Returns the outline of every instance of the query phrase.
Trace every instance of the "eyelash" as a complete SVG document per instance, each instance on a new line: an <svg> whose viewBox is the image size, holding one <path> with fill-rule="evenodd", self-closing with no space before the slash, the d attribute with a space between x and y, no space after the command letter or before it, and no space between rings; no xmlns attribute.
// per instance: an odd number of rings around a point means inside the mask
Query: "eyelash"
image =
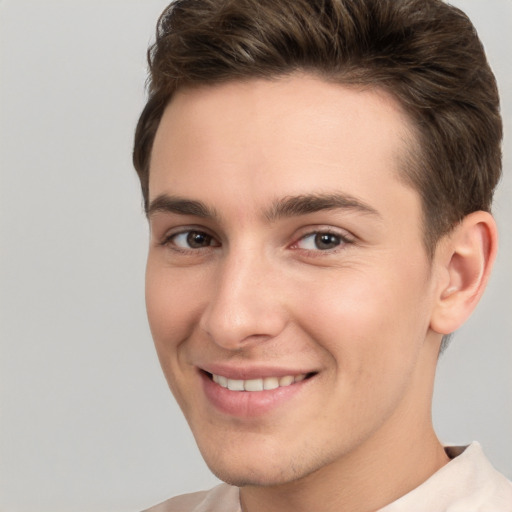
<svg viewBox="0 0 512 512"><path fill-rule="evenodd" d="M344 246L354 243L354 240L348 236L327 228L323 229L319 228L308 232L299 237L290 247L317 256L325 255L335 253L343 249ZM318 242L317 237L324 237L322 236L334 237L338 240L334 247L322 249L318 248ZM314 249L303 249L297 246L299 243L307 240L308 238L312 238L314 243L317 247Z"/></svg>
<svg viewBox="0 0 512 512"><path fill-rule="evenodd" d="M288 247L306 253L317 256L325 255L335 253L342 249L345 245L353 244L354 240L348 236L327 228L323 229L319 228L312 231L308 231L302 235ZM213 236L200 229L195 229L189 228L166 236L160 245L165 247L172 246L172 250L185 254L196 254L200 251L222 246ZM298 244L312 237L326 236L337 238L337 243L334 247L325 249L305 249L298 247ZM176 238L182 235L187 235L187 237L193 234L203 236L208 238L216 243L200 247L181 247L175 244ZM317 242L315 239L313 243Z"/></svg>
<svg viewBox="0 0 512 512"><path fill-rule="evenodd" d="M215 237L204 231L200 229L188 228L190 229L184 229L181 231L167 235L159 245L166 247L172 246L172 250L185 254L195 254L202 249L208 249L212 247L219 247L220 243L195 248L189 247L187 248L178 246L175 242L176 238L182 235L189 235L194 234L201 235L215 241Z"/></svg>

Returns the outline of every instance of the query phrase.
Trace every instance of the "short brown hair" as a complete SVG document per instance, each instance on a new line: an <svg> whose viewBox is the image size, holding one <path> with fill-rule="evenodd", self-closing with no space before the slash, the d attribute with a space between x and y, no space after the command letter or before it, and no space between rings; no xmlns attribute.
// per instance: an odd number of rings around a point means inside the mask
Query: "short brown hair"
<svg viewBox="0 0 512 512"><path fill-rule="evenodd" d="M408 114L417 133L417 147L411 149L401 174L420 194L423 204L425 245L431 257L438 239L449 231L466 215L477 210L490 210L493 192L501 173L501 149L502 127L496 82L475 29L464 13L440 0L176 0L165 9L158 22L155 42L148 51L149 69L149 99L142 113L136 130L133 161L140 178L146 210L148 205L149 170L152 145L163 111L175 92L180 88L255 78L272 78L298 71L305 71L342 84L357 84L384 89L393 95Z"/></svg>

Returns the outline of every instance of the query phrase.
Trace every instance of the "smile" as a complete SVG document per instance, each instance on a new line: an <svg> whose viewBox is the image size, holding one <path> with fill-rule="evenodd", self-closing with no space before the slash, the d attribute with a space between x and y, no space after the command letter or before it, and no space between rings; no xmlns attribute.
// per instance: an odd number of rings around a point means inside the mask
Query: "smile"
<svg viewBox="0 0 512 512"><path fill-rule="evenodd" d="M282 387L286 387L298 382L305 380L307 376L307 374L291 375L280 377L270 377L242 380L234 379L230 379L221 375L211 374L212 380L220 386L231 391L237 391L256 392L268 390L273 390Z"/></svg>
<svg viewBox="0 0 512 512"><path fill-rule="evenodd" d="M309 389L311 381L319 374L315 371L309 372L288 370L265 368L258 369L254 368L236 369L231 367L224 369L202 369L199 373L206 399L218 411L231 417L253 419L281 409L286 403L290 403ZM226 374L230 375L229 379Z"/></svg>

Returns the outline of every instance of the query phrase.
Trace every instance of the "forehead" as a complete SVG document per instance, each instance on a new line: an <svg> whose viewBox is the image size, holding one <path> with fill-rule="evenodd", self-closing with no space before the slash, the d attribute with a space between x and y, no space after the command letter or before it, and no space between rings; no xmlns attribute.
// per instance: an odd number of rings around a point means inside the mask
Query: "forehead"
<svg viewBox="0 0 512 512"><path fill-rule="evenodd" d="M150 200L162 193L192 197L203 194L215 197L221 184L228 198L236 197L250 201L266 196L296 195L313 192L329 193L334 187L347 194L359 195L376 190L385 183L388 188L404 187L400 178L401 164L412 138L409 120L393 97L381 90L368 90L331 83L313 76L297 74L273 80L253 80L185 89L178 92L166 109L155 138L150 170Z"/></svg>

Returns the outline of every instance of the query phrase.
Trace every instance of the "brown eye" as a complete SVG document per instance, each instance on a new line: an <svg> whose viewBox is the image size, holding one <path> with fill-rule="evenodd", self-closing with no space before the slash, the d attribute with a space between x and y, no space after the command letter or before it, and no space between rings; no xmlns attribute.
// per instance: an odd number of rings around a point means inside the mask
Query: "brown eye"
<svg viewBox="0 0 512 512"><path fill-rule="evenodd" d="M187 250L194 249L200 249L214 246L216 247L220 245L215 239L215 238L205 232L193 230L190 230L175 234L168 238L166 244L174 245L178 248Z"/></svg>
<svg viewBox="0 0 512 512"><path fill-rule="evenodd" d="M316 233L314 242L317 248L321 250L326 250L334 248L340 245L341 241L339 236L329 233Z"/></svg>
<svg viewBox="0 0 512 512"><path fill-rule="evenodd" d="M212 245L212 237L204 233L196 231L189 231L186 238L187 243L190 248L201 248L206 247Z"/></svg>
<svg viewBox="0 0 512 512"><path fill-rule="evenodd" d="M344 237L338 234L327 232L316 232L305 236L296 244L299 248L311 251L324 251L334 249L347 241Z"/></svg>

